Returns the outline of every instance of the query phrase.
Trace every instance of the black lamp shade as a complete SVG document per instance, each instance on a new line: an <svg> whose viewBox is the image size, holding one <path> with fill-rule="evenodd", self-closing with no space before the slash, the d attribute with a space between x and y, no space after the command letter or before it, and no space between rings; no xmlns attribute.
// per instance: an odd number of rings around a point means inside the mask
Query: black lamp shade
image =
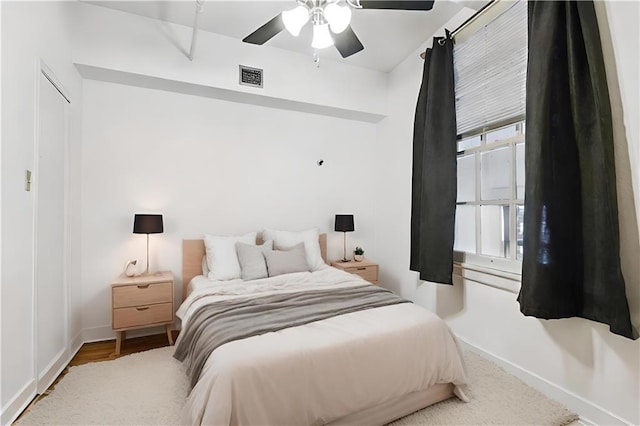
<svg viewBox="0 0 640 426"><path fill-rule="evenodd" d="M334 231L339 232L352 232L355 230L354 223L354 215L346 215L336 214L335 217L335 224Z"/></svg>
<svg viewBox="0 0 640 426"><path fill-rule="evenodd" d="M148 234L163 233L163 220L161 214L135 214L134 219L133 233L138 234Z"/></svg>

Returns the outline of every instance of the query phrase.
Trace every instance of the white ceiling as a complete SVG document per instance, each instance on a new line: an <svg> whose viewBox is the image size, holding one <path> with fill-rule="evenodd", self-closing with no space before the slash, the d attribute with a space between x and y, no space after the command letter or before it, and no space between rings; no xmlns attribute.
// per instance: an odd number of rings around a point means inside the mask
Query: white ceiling
<svg viewBox="0 0 640 426"><path fill-rule="evenodd" d="M333 46L320 51L321 60L325 58L367 68L388 72L417 48L440 27L465 6L471 5L475 10L487 1L468 2L437 0L432 11L357 10L353 11L352 26L366 49L346 59L342 58ZM199 22L200 29L236 38L242 39L282 11L296 7L296 0L206 0ZM196 0L180 1L104 1L88 1L96 5L188 26L193 26L196 7ZM297 38L284 31L270 40L267 45L311 55L311 28L308 24ZM207 53L199 52L196 45L195 56Z"/></svg>

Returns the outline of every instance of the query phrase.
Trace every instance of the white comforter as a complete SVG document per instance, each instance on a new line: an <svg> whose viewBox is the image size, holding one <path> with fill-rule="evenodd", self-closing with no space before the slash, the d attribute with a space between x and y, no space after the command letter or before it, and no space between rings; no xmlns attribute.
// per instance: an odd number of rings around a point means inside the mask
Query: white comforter
<svg viewBox="0 0 640 426"><path fill-rule="evenodd" d="M199 380L189 396L183 411L183 422L190 424L232 425L312 425L323 424L440 383L453 383L457 388L456 395L463 397L460 387L466 384L464 364L458 345L445 323L432 313L414 304L405 303L360 311L224 344L213 351L203 369ZM177 312L184 328L189 326L189 318L199 306L230 298L327 288L367 284L362 278L329 267L311 273L296 273L247 282L240 280L221 282L198 283Z"/></svg>

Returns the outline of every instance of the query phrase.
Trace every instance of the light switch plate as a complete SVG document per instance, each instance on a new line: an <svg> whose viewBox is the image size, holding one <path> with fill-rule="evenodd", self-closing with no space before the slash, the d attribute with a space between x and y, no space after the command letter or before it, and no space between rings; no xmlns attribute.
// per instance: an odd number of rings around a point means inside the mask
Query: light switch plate
<svg viewBox="0 0 640 426"><path fill-rule="evenodd" d="M31 191L31 178L32 174L31 170L28 170L28 168L25 172L25 191Z"/></svg>

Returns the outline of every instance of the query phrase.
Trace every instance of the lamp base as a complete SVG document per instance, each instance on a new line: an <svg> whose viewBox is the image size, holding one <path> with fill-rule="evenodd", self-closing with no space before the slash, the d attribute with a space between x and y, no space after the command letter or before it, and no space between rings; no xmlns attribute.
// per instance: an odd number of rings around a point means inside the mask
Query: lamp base
<svg viewBox="0 0 640 426"><path fill-rule="evenodd" d="M346 263L351 262L348 259L344 258L340 260L337 261L341 263Z"/></svg>

